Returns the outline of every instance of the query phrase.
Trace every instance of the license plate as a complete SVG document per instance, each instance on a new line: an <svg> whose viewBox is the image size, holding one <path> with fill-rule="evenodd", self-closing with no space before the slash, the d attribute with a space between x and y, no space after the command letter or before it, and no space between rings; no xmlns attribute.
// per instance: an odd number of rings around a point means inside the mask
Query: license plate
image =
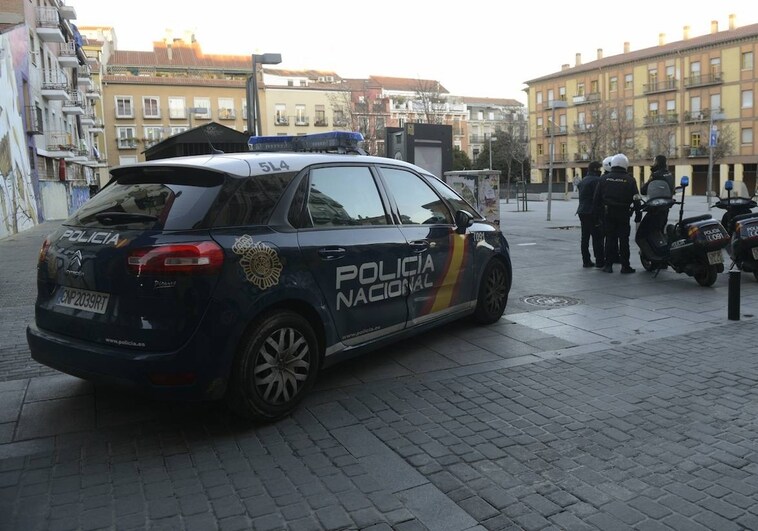
<svg viewBox="0 0 758 531"><path fill-rule="evenodd" d="M708 261L710 265L714 265L723 263L723 259L721 251L713 251L708 253Z"/></svg>
<svg viewBox="0 0 758 531"><path fill-rule="evenodd" d="M754 247L751 249L752 253L753 259L758 260L758 247Z"/></svg>
<svg viewBox="0 0 758 531"><path fill-rule="evenodd" d="M64 307L88 311L100 314L104 314L106 311L110 295L103 293L68 287L63 287L58 299L57 304Z"/></svg>

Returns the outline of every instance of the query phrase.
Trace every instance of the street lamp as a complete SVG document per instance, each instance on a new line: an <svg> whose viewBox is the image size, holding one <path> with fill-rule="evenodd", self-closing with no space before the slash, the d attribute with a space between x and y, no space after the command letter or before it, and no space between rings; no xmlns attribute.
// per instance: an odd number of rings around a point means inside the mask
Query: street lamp
<svg viewBox="0 0 758 531"><path fill-rule="evenodd" d="M489 140L489 169L492 170L492 140L497 141L497 137L492 137L494 136L490 135Z"/></svg>
<svg viewBox="0 0 758 531"><path fill-rule="evenodd" d="M707 188L706 195L708 208L711 208L712 183L713 161L713 150L717 143L718 137L718 129L714 122L716 120L721 120L725 119L725 114L720 112L710 112L709 129L709 141L708 145L709 151L709 160L707 176Z"/></svg>
<svg viewBox="0 0 758 531"><path fill-rule="evenodd" d="M186 110L188 110L189 124L189 129L192 129L192 116L195 114L207 114L208 110L206 108L202 107L190 107Z"/></svg>
<svg viewBox="0 0 758 531"><path fill-rule="evenodd" d="M277 64L281 63L281 54L277 53L266 53L262 54L252 54L252 66L253 74L248 78L246 88L247 116L248 132L252 135L257 137L260 133L260 125L261 117L257 79L257 65L273 64Z"/></svg>
<svg viewBox="0 0 758 531"><path fill-rule="evenodd" d="M553 100L549 102L552 109L551 125L549 130L550 132L549 159L548 182L548 193L547 216L547 221L551 220L552 187L553 166L554 160L554 150L555 108L567 108L567 102L562 100Z"/></svg>

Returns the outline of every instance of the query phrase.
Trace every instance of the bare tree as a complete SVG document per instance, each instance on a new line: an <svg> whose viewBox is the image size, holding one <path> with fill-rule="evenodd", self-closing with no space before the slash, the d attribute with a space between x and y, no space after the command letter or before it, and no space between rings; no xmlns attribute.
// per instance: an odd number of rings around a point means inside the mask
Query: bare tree
<svg viewBox="0 0 758 531"><path fill-rule="evenodd" d="M626 110L621 103L617 105L610 105L606 103L597 103L587 107L591 118L588 122L577 124L574 128L588 160L601 160L607 156L619 152L623 152L630 158L635 157L637 151L634 119L627 116Z"/></svg>
<svg viewBox="0 0 758 531"><path fill-rule="evenodd" d="M424 123L435 124L443 124L444 113L440 112L441 108L445 101L441 95L439 82L436 81L416 79L415 95L417 99L414 103L414 109L417 104L420 108L416 111L421 114Z"/></svg>
<svg viewBox="0 0 758 531"><path fill-rule="evenodd" d="M364 149L370 154L379 154L379 143L384 140L385 121L387 98L381 98L378 90L372 90L368 84L368 80L356 80L351 83L345 83L345 89L328 95L335 116L341 116L340 126L353 131L361 132L364 138ZM335 122L339 121L335 117Z"/></svg>

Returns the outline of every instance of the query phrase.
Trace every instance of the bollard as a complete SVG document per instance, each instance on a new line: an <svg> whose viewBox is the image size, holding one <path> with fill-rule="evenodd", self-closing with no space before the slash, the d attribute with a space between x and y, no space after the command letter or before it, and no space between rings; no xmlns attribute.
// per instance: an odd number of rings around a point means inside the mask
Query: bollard
<svg viewBox="0 0 758 531"><path fill-rule="evenodd" d="M740 298L741 276L741 271L738 269L732 269L729 271L728 292L728 320L740 320Z"/></svg>

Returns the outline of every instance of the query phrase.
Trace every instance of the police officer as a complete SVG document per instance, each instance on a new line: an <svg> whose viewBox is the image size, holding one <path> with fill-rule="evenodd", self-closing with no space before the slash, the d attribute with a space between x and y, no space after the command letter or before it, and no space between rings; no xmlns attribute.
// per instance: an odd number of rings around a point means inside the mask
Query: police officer
<svg viewBox="0 0 758 531"><path fill-rule="evenodd" d="M611 161L613 156L608 156L603 159L602 165L603 167L603 176L611 171Z"/></svg>
<svg viewBox="0 0 758 531"><path fill-rule="evenodd" d="M600 171L603 165L598 161L592 161L588 166L588 171L584 178L577 183L579 201L577 212L581 225L581 233L580 250L583 262L583 267L588 268L594 266L600 268L604 267L604 247L602 231L593 207L594 194L601 177ZM595 263L591 259L589 249L589 242L591 238Z"/></svg>
<svg viewBox="0 0 758 531"><path fill-rule="evenodd" d="M648 185L654 181L661 181L666 182L669 188L669 195L673 196L675 185L674 175L668 170L666 157L663 155L657 155L651 168L652 173L650 179L643 184L640 190L641 195L647 195ZM652 226L658 227L663 232L668 221L668 211L657 212L658 220L651 220Z"/></svg>
<svg viewBox="0 0 758 531"><path fill-rule="evenodd" d="M594 208L602 213L605 241L605 257L603 271L609 273L613 272L612 265L617 258L622 265L621 274L635 273L635 269L630 267L630 256L629 239L631 230L629 219L633 211L634 197L638 192L637 184L633 177L627 173L628 159L622 152L613 156L611 163L611 171L599 182L593 201Z"/></svg>

